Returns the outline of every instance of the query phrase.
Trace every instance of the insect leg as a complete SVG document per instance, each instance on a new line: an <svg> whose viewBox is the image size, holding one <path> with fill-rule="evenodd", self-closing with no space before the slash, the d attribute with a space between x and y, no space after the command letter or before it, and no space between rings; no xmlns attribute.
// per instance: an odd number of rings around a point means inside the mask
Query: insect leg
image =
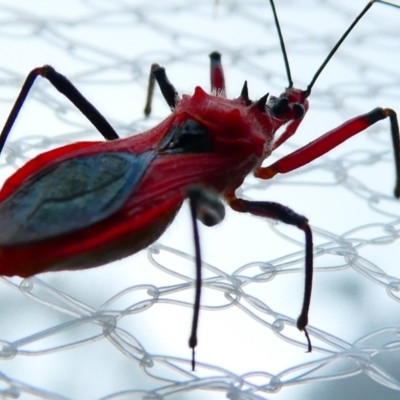
<svg viewBox="0 0 400 400"><path fill-rule="evenodd" d="M153 73L153 67L157 65L158 64L152 64L150 68L149 78L148 81L148 85L146 101L144 111L145 116L149 116L152 110L151 106L153 98L155 83L155 77Z"/></svg>
<svg viewBox="0 0 400 400"><path fill-rule="evenodd" d="M214 51L209 55L211 63L210 73L211 81L211 91L217 94L222 97L226 98L225 82L222 64L221 63L221 53Z"/></svg>
<svg viewBox="0 0 400 400"><path fill-rule="evenodd" d="M175 87L171 84L166 74L165 69L157 64L152 64L150 70L146 102L144 110L144 113L147 117L151 112L151 107L154 91L155 81L157 81L164 98L172 111L175 108L180 99ZM226 97L225 82L221 60L221 54L217 52L213 52L210 54L211 66L210 70L211 76L211 90L217 93L222 97Z"/></svg>
<svg viewBox="0 0 400 400"><path fill-rule="evenodd" d="M391 109L376 108L370 112L354 118L346 122L340 126L330 131L294 152L282 158L269 166L260 168L255 172L255 176L264 179L270 179L278 173L286 173L303 166L323 155L351 137L362 131L382 119L389 118L393 145L395 163L396 179L394 194L398 199L400 196L400 142L399 127L396 113Z"/></svg>
<svg viewBox="0 0 400 400"><path fill-rule="evenodd" d="M303 216L296 213L288 207L275 202L257 201L249 201L237 198L233 193L228 198L229 205L234 210L240 212L247 212L251 214L274 219L290 225L295 226L303 231L305 235L305 282L303 302L301 312L297 320L297 328L305 333L308 344L308 352L311 352L312 348L310 339L306 327L308 324L308 315L311 298L313 274L313 245L312 232L307 219Z"/></svg>
<svg viewBox="0 0 400 400"><path fill-rule="evenodd" d="M172 111L175 108L180 99L179 95L174 86L170 82L166 74L165 69L157 64L152 64L150 70L146 102L144 110L144 113L147 117L151 112L151 105L154 91L155 81L157 81L164 98Z"/></svg>
<svg viewBox="0 0 400 400"><path fill-rule="evenodd" d="M16 119L37 76L41 76L48 79L55 88L64 95L76 106L107 140L114 140L120 137L104 117L77 89L68 79L54 70L51 66L45 65L45 66L33 69L28 75L15 102L3 129L0 135L0 154L2 150L9 134Z"/></svg>
<svg viewBox="0 0 400 400"><path fill-rule="evenodd" d="M202 280L201 267L202 262L201 257L200 240L199 236L197 220L200 220L205 226L213 226L222 221L225 215L225 208L221 201L214 195L210 192L202 188L196 186L189 189L187 194L190 204L191 217L193 225L193 233L195 248L196 276L195 298L194 305L194 310L191 333L189 340L189 346L192 350L192 370L195 370L195 348L197 344L197 331L200 307L201 287Z"/></svg>

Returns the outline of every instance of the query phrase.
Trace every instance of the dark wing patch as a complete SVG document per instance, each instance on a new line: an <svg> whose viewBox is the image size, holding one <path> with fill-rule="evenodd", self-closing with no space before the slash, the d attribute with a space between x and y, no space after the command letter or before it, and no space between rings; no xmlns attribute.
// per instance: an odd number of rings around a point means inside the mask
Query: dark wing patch
<svg viewBox="0 0 400 400"><path fill-rule="evenodd" d="M147 152L140 154L135 154L120 152L109 152L96 155L84 156L68 160L44 170L28 179L11 195L0 205L0 244L5 245L21 244L45 239L79 230L105 219L118 210L128 198L143 175L154 157L154 152Z"/></svg>
<svg viewBox="0 0 400 400"><path fill-rule="evenodd" d="M195 153L203 153L212 152L213 148L210 132L205 127L195 120L188 119L180 124L174 124L166 137L166 141L161 146L160 153L164 155L171 155Z"/></svg>

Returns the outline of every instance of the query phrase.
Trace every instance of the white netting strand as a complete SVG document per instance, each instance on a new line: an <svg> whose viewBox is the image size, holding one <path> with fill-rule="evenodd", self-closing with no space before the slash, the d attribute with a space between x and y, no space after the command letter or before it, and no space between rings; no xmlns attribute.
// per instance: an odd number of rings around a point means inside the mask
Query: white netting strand
<svg viewBox="0 0 400 400"><path fill-rule="evenodd" d="M245 198L280 202L309 218L314 234L315 277L309 329L314 351L307 355L304 335L296 329L295 322L301 306L304 272L304 237L295 228L228 211L225 221L217 228L201 230L205 274L195 372L191 371L191 353L187 344L192 316L194 267L189 212L185 206L167 232L150 249L120 262L88 271L51 273L28 279L0 279L0 397L31 399L275 399L398 399L400 388L400 281L399 258L400 202L393 198L394 164L388 123L384 120L308 166L265 182L249 177L238 194ZM48 63L67 76L103 113L122 137L149 129L170 113L158 90L150 119L142 117L150 64L156 62L166 67L169 77L180 93L192 93L197 85L209 90L209 52L216 50L222 53L229 97L237 97L245 79L249 82L250 98L280 94L287 82L268 0L235 1L129 0L0 1L0 119L4 122L29 70ZM354 30L316 83L310 98L311 108L296 136L279 148L268 164L351 118L381 105L400 111L398 59L400 54L399 30L400 10L376 3ZM277 8L296 86L304 88L330 50L367 1L277 0ZM1 180L35 155L50 148L78 140L102 140L89 123L48 82L38 79L2 155Z"/></svg>

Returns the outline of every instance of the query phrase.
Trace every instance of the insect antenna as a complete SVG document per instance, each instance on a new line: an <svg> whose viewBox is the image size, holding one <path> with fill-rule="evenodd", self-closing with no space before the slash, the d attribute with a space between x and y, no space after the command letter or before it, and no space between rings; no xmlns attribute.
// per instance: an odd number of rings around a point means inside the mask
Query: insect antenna
<svg viewBox="0 0 400 400"><path fill-rule="evenodd" d="M273 0L270 0L270 2L274 18L275 24L277 31L280 43L280 45L282 53L284 60L285 67L288 80L288 88L292 88L293 86L293 81L291 75L290 67L285 45L278 18Z"/></svg>
<svg viewBox="0 0 400 400"><path fill-rule="evenodd" d="M394 3L389 1L383 0L371 0L365 7L361 12L355 19L336 44L332 49L324 61L316 72L310 83L307 87L307 89L303 92L306 97L309 97L313 86L321 73L325 67L341 45L348 35L353 29L359 21L366 13L370 9L374 3L378 2L400 8L400 5Z"/></svg>

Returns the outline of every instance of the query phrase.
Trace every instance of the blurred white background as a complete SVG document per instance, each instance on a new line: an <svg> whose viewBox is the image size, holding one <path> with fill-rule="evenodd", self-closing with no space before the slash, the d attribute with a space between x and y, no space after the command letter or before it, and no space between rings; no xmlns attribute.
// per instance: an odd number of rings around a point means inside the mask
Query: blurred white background
<svg viewBox="0 0 400 400"><path fill-rule="evenodd" d="M397 398L400 387L398 341L400 306L385 290L391 284L398 289L400 248L397 238L400 204L393 198L394 166L388 122L383 121L305 168L264 183L250 177L243 187L245 197L281 202L309 218L315 237L316 269L310 319L313 354L280 338L266 325L251 317L242 307L271 324L275 319L259 312L242 299L241 306L221 309L227 302L222 292L205 288L202 304L219 310L201 310L196 373L191 373L188 340L191 325L193 289L170 294L148 309L141 311L139 302L150 299L145 289L137 290L106 307L109 316L117 315L118 336L107 339L98 320L87 320L111 297L130 287L153 285L161 288L185 283L150 264L145 251L117 263L87 271L42 274L37 278L80 302L64 301L34 283L33 293L44 299L42 304L6 282L19 283L18 277L0 282L0 340L13 343L19 354L0 360L0 391L3 397L93 399L179 398L202 399L242 398L247 399L294 399ZM151 119L142 117L150 64L156 62L166 67L169 77L180 93L192 94L195 86L209 87L209 53L214 50L222 52L229 97L238 97L244 80L248 81L251 98L256 99L268 92L277 96L287 84L279 44L268 1L138 1L64 0L0 1L0 119L4 121L29 70L48 63L64 74L101 110L122 137L152 128L170 112L157 90ZM355 116L381 105L400 110L398 59L400 53L399 30L400 10L376 3L351 34L317 82L310 98L311 108L296 136L271 156L271 162ZM273 280L245 285L244 291L288 318L296 319L300 310L303 290L303 253L303 235L294 228L269 224L262 219L227 211L226 219L219 227L200 229L204 261L228 274L253 261L257 265L242 273L253 280L261 273L258 263L287 264ZM87 121L47 82L39 78L2 154L0 175L3 181L34 155L56 146L78 140L102 140ZM367 2L277 0L277 8L296 86L304 89L329 51ZM188 209L185 205L159 243L193 255ZM164 251L155 259L172 270L194 278L193 262ZM146 369L131 355L140 356L121 338L136 338L153 358L155 367ZM375 331L376 338L359 342L363 356L346 353L349 344ZM288 325L282 333L305 345L304 335ZM271 377L277 374L283 387L274 393ZM135 304L138 312L128 316L120 312ZM351 250L360 257L347 269ZM321 381L321 376L339 374L336 379ZM316 338L326 338L329 333L336 346ZM204 273L209 278L220 276L216 271ZM178 301L188 302L189 307L179 306ZM83 340L81 346L69 346ZM171 366L174 361L181 371Z"/></svg>

